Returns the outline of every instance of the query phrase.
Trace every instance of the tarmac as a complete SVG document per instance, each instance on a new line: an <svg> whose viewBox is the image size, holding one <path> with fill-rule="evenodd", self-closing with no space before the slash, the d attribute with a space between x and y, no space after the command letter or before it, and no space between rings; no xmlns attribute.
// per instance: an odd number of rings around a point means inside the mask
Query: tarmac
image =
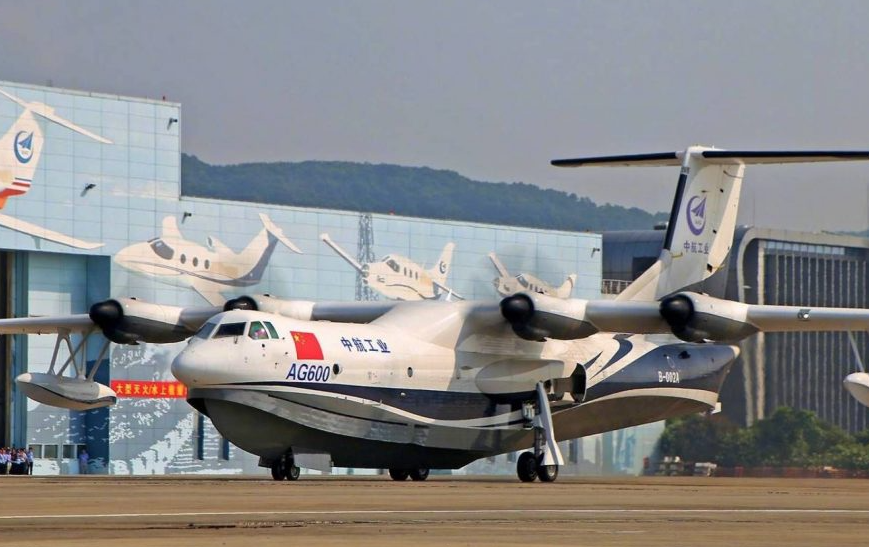
<svg viewBox="0 0 869 547"><path fill-rule="evenodd" d="M266 478L77 476L69 477L32 477L0 476L0 543L4 546L163 546L169 544L197 546L347 545L394 546L462 545L681 546L869 545L869 479L774 479L650 477L636 478L587 478L561 477L553 484L524 484L512 477L468 477L432 476L428 481L396 483L384 477L302 477L298 482L276 482Z"/></svg>

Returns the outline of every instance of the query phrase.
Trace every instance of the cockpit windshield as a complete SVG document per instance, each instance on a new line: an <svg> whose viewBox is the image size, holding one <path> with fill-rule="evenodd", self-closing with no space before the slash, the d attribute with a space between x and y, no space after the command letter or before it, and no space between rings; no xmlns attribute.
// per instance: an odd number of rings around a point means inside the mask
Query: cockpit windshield
<svg viewBox="0 0 869 547"><path fill-rule="evenodd" d="M167 244L160 238L156 238L148 241L149 244L154 253L160 257L167 260L171 260L174 255L174 249Z"/></svg>
<svg viewBox="0 0 869 547"><path fill-rule="evenodd" d="M244 336L246 323L244 322L240 322L236 323L222 323L213 337L215 339L225 337Z"/></svg>
<svg viewBox="0 0 869 547"><path fill-rule="evenodd" d="M384 260L387 266L395 272L399 272L400 268L397 262L387 256Z"/></svg>
<svg viewBox="0 0 869 547"><path fill-rule="evenodd" d="M218 323L210 322L206 322L199 329L194 336L199 339L207 339L211 334L214 330Z"/></svg>

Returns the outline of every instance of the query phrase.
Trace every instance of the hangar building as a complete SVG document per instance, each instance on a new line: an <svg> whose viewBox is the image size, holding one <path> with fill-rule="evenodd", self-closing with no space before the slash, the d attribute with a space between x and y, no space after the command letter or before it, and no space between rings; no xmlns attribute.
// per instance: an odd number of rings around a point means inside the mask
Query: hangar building
<svg viewBox="0 0 869 547"><path fill-rule="evenodd" d="M468 299L494 299L496 271L487 254L493 251L512 273L528 272L553 284L577 273L573 297L598 298L601 284L600 235L519 228L192 198L181 195L179 137L185 121L178 103L0 82L0 280L4 317L85 313L92 303L111 297L134 296L144 301L178 306L209 305L240 294L261 293L310 300L349 300L394 297L362 283L356 271L323 240L322 235L362 263L378 260L407 277L412 288L420 278L408 264L441 270L450 289ZM91 457L90 472L125 474L258 472L256 458L235 448L184 401L184 388L171 377L170 364L182 345L113 346L96 380L112 386L120 397L116 406L84 412L62 410L32 402L18 392L13 378L26 371L47 372L56 336L0 337L4 365L0 391L0 445L35 446L37 473L77 472L76 454L85 446ZM100 335L93 335L87 349L89 359L97 360ZM428 297L420 287L401 298ZM444 250L455 248L443 269Z"/></svg>

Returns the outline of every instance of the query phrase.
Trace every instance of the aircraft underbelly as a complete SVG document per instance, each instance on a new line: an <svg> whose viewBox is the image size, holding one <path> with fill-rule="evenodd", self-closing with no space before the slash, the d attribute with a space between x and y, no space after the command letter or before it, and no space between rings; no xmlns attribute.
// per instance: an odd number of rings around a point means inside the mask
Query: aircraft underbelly
<svg viewBox="0 0 869 547"><path fill-rule="evenodd" d="M422 466L433 468L456 468L482 457L528 448L534 440L521 415L520 393L511 404L501 395L496 401L481 393L315 383L257 382L190 389L189 398L196 407L203 406L221 434L243 449L271 460L291 449L330 453L335 466L363 467ZM556 437L565 440L714 408L724 378L738 351L728 346L675 344L654 349L624 367L613 361L614 372L606 375L607 366L590 380L584 401L580 405L568 399L552 403Z"/></svg>

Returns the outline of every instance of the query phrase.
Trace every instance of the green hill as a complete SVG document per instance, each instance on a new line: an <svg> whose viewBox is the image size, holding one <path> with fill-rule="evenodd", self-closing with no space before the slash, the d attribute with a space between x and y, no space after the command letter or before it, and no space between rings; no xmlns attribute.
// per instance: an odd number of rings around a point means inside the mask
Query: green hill
<svg viewBox="0 0 869 547"><path fill-rule="evenodd" d="M182 195L274 204L393 214L405 216L470 221L495 224L575 231L597 231L627 229L650 229L656 221L667 220L664 213L652 214L637 208L626 208L609 204L597 205L588 198L523 183L494 183L474 181L452 171L382 164L310 161L294 163L252 163L233 165L210 165L193 156L182 155Z"/></svg>

